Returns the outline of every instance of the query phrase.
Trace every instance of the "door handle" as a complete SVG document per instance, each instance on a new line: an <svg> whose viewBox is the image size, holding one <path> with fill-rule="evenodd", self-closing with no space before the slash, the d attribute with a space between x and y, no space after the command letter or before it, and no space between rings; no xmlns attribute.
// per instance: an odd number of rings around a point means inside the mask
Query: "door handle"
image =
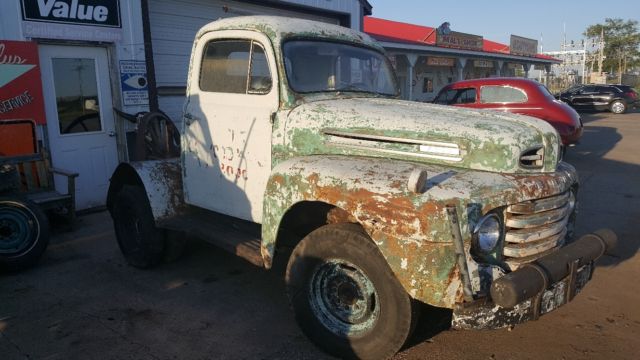
<svg viewBox="0 0 640 360"><path fill-rule="evenodd" d="M108 132L108 136L111 137L116 137L116 132L112 130Z"/></svg>
<svg viewBox="0 0 640 360"><path fill-rule="evenodd" d="M193 115L189 113L185 113L184 116L183 116L187 125L191 125L192 123L200 121L199 120L199 118L198 118Z"/></svg>

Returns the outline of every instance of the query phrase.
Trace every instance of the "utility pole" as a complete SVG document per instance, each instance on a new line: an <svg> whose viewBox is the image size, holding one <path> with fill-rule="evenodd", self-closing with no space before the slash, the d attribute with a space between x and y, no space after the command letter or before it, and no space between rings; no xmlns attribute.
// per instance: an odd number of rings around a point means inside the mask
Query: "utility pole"
<svg viewBox="0 0 640 360"><path fill-rule="evenodd" d="M598 69L598 72L601 77L603 70L604 50L604 29L601 29L601 33L599 45Z"/></svg>

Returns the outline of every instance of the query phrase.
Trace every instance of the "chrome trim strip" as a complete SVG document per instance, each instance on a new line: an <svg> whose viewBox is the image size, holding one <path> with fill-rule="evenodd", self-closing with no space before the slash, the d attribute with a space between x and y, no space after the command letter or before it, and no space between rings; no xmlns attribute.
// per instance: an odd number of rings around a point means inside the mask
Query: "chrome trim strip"
<svg viewBox="0 0 640 360"><path fill-rule="evenodd" d="M567 217L558 222L550 224L540 228L528 228L508 231L505 237L505 241L509 243L529 243L538 241L554 235L565 229L568 223L569 217Z"/></svg>
<svg viewBox="0 0 640 360"><path fill-rule="evenodd" d="M355 133L327 129L323 130L323 134L332 136L349 138L356 139L390 142L410 144L425 145L429 145L439 147L444 147L458 149L459 151L459 146L454 143L437 142L424 140L414 139L409 139L403 138L378 135Z"/></svg>
<svg viewBox="0 0 640 360"><path fill-rule="evenodd" d="M432 154L424 153L418 153L395 150L387 149L371 146L360 145L344 144L333 142L327 142L331 145L339 147L346 148L361 150L371 151L383 153L409 156L421 158L427 158L443 160L454 162L462 161L462 157L453 157L449 156Z"/></svg>
<svg viewBox="0 0 640 360"><path fill-rule="evenodd" d="M548 238L532 243L512 244L504 246L504 255L510 257L515 257L520 258L532 256L544 252L561 244L565 237L567 231L566 228L559 233Z"/></svg>
<svg viewBox="0 0 640 360"><path fill-rule="evenodd" d="M543 199L520 203L508 206L507 208L507 212L517 214L532 214L536 213L550 210L558 208L562 206L568 202L570 197L570 192L568 191L560 195Z"/></svg>
<svg viewBox="0 0 640 360"><path fill-rule="evenodd" d="M560 208L530 215L522 215L514 217L507 217L506 222L506 227L523 228L529 228L541 226L559 221L569 214L571 210L568 203Z"/></svg>

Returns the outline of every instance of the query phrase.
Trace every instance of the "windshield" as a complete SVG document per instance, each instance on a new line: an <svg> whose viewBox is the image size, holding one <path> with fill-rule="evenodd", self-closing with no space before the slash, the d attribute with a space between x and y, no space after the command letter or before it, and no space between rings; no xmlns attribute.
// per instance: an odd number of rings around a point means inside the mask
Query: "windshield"
<svg viewBox="0 0 640 360"><path fill-rule="evenodd" d="M554 96L547 87L541 84L538 86L543 95L549 99L550 99L554 100L555 98Z"/></svg>
<svg viewBox="0 0 640 360"><path fill-rule="evenodd" d="M347 92L364 92L388 95L397 95L397 89L393 72L386 58L383 54L373 50L346 44L320 41L308 41L289 41L284 44L284 58L287 76L291 89L297 92L302 93L336 91Z"/></svg>

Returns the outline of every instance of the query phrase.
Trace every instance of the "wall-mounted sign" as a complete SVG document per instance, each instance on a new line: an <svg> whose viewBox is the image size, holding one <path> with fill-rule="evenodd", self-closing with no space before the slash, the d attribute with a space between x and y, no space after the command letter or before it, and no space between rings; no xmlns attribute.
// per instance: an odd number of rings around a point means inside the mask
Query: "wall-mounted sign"
<svg viewBox="0 0 640 360"><path fill-rule="evenodd" d="M511 35L510 40L510 53L515 55L534 56L537 54L538 44L537 40L522 37L514 35Z"/></svg>
<svg viewBox="0 0 640 360"><path fill-rule="evenodd" d="M0 40L0 120L11 119L32 119L38 124L46 124L37 44L33 42L10 41Z"/></svg>
<svg viewBox="0 0 640 360"><path fill-rule="evenodd" d="M24 36L35 38L47 38L73 40L114 42L120 40L122 35L119 0L21 0Z"/></svg>
<svg viewBox="0 0 640 360"><path fill-rule="evenodd" d="M149 101L146 65L144 61L128 60L121 60L119 64L120 66L120 75L123 103L125 106L132 105L148 105Z"/></svg>
<svg viewBox="0 0 640 360"><path fill-rule="evenodd" d="M534 70L539 70L544 71L545 69L545 65L543 64L534 64Z"/></svg>
<svg viewBox="0 0 640 360"><path fill-rule="evenodd" d="M494 65L493 61L485 60L474 60L473 62L473 66L477 68L493 68L494 66Z"/></svg>
<svg viewBox="0 0 640 360"><path fill-rule="evenodd" d="M522 64L514 63L507 63L507 68L510 69L514 70L515 69L523 69L523 65Z"/></svg>
<svg viewBox="0 0 640 360"><path fill-rule="evenodd" d="M453 48L474 50L481 51L483 50L483 37L475 35L451 31L447 34L443 34L437 33L436 40L436 45L438 46L449 47Z"/></svg>
<svg viewBox="0 0 640 360"><path fill-rule="evenodd" d="M23 20L30 21L62 23L107 27L121 27L119 0L21 0L22 4L22 12Z"/></svg>
<svg viewBox="0 0 640 360"><path fill-rule="evenodd" d="M428 57L427 60L427 65L432 66L442 66L451 67L455 66L455 59L453 58L437 57Z"/></svg>

